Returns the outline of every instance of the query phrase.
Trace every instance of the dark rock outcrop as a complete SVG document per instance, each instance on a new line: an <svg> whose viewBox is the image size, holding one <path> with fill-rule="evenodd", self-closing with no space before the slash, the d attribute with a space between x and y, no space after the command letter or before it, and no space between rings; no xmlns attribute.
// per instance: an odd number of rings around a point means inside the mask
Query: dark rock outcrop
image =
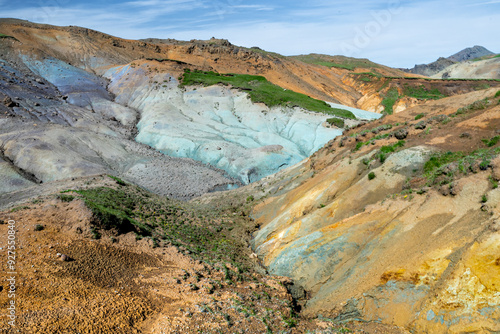
<svg viewBox="0 0 500 334"><path fill-rule="evenodd" d="M492 55L496 54L492 52L481 46L475 45L477 46L470 47L463 50L447 58L450 60L457 62L461 62L478 58L491 55Z"/></svg>

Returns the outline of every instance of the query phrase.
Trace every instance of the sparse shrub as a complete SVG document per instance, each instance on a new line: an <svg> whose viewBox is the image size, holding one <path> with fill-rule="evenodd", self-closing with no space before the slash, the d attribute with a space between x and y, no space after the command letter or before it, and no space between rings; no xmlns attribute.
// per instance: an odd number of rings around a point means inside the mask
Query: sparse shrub
<svg viewBox="0 0 500 334"><path fill-rule="evenodd" d="M487 196L485 195L487 194L483 194L481 198L481 203L486 203L488 200Z"/></svg>
<svg viewBox="0 0 500 334"><path fill-rule="evenodd" d="M479 168L482 170L487 170L490 166L490 162L491 164L490 160L486 159L483 159L479 165Z"/></svg>
<svg viewBox="0 0 500 334"><path fill-rule="evenodd" d="M11 210L12 213L15 212L23 210L30 209L30 207L28 206L20 206L16 207L12 209Z"/></svg>
<svg viewBox="0 0 500 334"><path fill-rule="evenodd" d="M387 157L387 155L386 154L381 152L378 156L380 162L383 163L384 163Z"/></svg>
<svg viewBox="0 0 500 334"><path fill-rule="evenodd" d="M487 147L491 147L497 144L500 140L500 136L496 136L492 138L488 140L489 139L482 139L482 141Z"/></svg>
<svg viewBox="0 0 500 334"><path fill-rule="evenodd" d="M216 287L212 284L205 286L206 293L208 294L212 294L214 293L216 288L214 288Z"/></svg>
<svg viewBox="0 0 500 334"><path fill-rule="evenodd" d="M40 224L36 224L34 228L34 231L42 231L44 228L44 226Z"/></svg>
<svg viewBox="0 0 500 334"><path fill-rule="evenodd" d="M416 124L415 124L414 128L417 129L422 130L426 128L427 124L426 122L422 120L423 121L421 121Z"/></svg>
<svg viewBox="0 0 500 334"><path fill-rule="evenodd" d="M494 149L481 149L470 153L458 152L434 153L424 165L424 172L425 176L428 180L428 185L439 184L444 184L448 183L452 180L455 173L460 172L467 175L470 172L476 173L478 169L485 170L491 167L491 159L499 153L500 153L500 148Z"/></svg>
<svg viewBox="0 0 500 334"><path fill-rule="evenodd" d="M232 281L232 274L229 268L224 264L223 269L224 269L225 279L227 281Z"/></svg>
<svg viewBox="0 0 500 334"><path fill-rule="evenodd" d="M282 315L283 322L284 322L286 327L291 328L296 327L298 320L296 316L292 316L288 317L284 315Z"/></svg>
<svg viewBox="0 0 500 334"><path fill-rule="evenodd" d="M122 186L126 186L128 184L119 178L111 175L107 175L112 179L115 180L118 185Z"/></svg>
<svg viewBox="0 0 500 334"><path fill-rule="evenodd" d="M496 180L490 175L488 178L490 182L492 188L494 189L498 188L498 184L499 184L497 180Z"/></svg>
<svg viewBox="0 0 500 334"><path fill-rule="evenodd" d="M371 180L373 180L376 176L374 172L370 172L368 175L368 179Z"/></svg>
<svg viewBox="0 0 500 334"><path fill-rule="evenodd" d="M63 202L69 202L73 201L75 197L71 195L67 195L61 194L62 195L58 195L58 198Z"/></svg>
<svg viewBox="0 0 500 334"><path fill-rule="evenodd" d="M101 228L108 229L115 229L122 234L131 231L140 232L141 235L146 236L150 235L150 228L131 217L132 213L135 208L142 204L139 198L123 191L103 187L93 189L74 191L81 195L87 207L91 209L98 221Z"/></svg>
<svg viewBox="0 0 500 334"><path fill-rule="evenodd" d="M251 195L247 197L246 200L247 203L254 201L254 197L255 196Z"/></svg>
<svg viewBox="0 0 500 334"><path fill-rule="evenodd" d="M422 113L419 114L415 116L415 120L418 120L424 117L425 115Z"/></svg>
<svg viewBox="0 0 500 334"><path fill-rule="evenodd" d="M364 144L365 146L365 143L363 142L357 142L357 143L354 149L353 150L354 152L359 150Z"/></svg>
<svg viewBox="0 0 500 334"><path fill-rule="evenodd" d="M343 128L345 125L344 120L339 118L329 118L326 120L328 124L333 125L339 128Z"/></svg>
<svg viewBox="0 0 500 334"><path fill-rule="evenodd" d="M476 101L464 107L458 109L452 116L455 116L463 114L467 112L485 109L488 106L489 102L488 98L484 98L484 99Z"/></svg>
<svg viewBox="0 0 500 334"><path fill-rule="evenodd" d="M228 314L224 313L223 312L223 316L229 328L230 327L233 325L231 318Z"/></svg>
<svg viewBox="0 0 500 334"><path fill-rule="evenodd" d="M397 148L403 147L405 145L405 141L403 140L399 140L398 142L392 145L390 145L382 146L380 150L383 153L391 153L395 152Z"/></svg>
<svg viewBox="0 0 500 334"><path fill-rule="evenodd" d="M491 86L485 83L481 84L480 84L474 87L474 91L475 90L477 91L491 88Z"/></svg>
<svg viewBox="0 0 500 334"><path fill-rule="evenodd" d="M101 238L101 235L96 228L91 228L91 232L92 236L93 239L97 240Z"/></svg>
<svg viewBox="0 0 500 334"><path fill-rule="evenodd" d="M494 96L495 98L500 97L500 90L496 92Z"/></svg>

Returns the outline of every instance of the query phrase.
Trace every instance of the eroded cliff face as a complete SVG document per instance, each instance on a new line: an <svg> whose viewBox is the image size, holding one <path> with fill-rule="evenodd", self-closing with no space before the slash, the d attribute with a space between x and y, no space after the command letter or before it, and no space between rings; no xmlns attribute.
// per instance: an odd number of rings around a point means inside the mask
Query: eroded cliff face
<svg viewBox="0 0 500 334"><path fill-rule="evenodd" d="M496 90L471 93L460 98L449 98L410 109L407 115L398 114L348 132L346 137L333 140L304 164L300 172L294 171L290 176L289 190L278 192L255 207L252 215L260 229L254 234L253 247L272 273L290 277L307 291L306 314L327 316L338 320L361 319L392 324L420 333L495 332L500 329L500 291L498 229L500 191L496 185L500 175L496 149L487 147L481 140L495 136L499 108L495 102L488 104L486 108L455 116L456 108L494 95ZM447 160L435 170L428 162L431 156L435 161L458 153L461 159ZM416 114L425 114L422 119L414 120Z"/></svg>
<svg viewBox="0 0 500 334"><path fill-rule="evenodd" d="M124 40L83 28L45 26L17 20L0 20L1 31L14 37L1 40L2 59L0 63L2 111L7 116L1 119L3 131L0 135L1 153L4 161L29 178L21 182L16 178L5 176L5 192L41 182L50 182L68 178L108 173L120 175L159 194L187 199L215 189L224 189L238 184L252 182L298 162L307 157L342 132L325 124L327 116L293 108L271 108L251 103L246 94L226 87L217 87L180 89L178 78L185 68L258 73L267 72L272 77L284 71L308 72L308 64L285 65L294 62L278 55L267 55L236 47L226 42L205 45L202 41L181 43L159 44ZM192 176L193 182L187 188L175 180L188 179ZM193 161L173 159L169 157L190 158L212 166L204 166ZM312 77L294 82L300 86L304 80L314 82ZM312 76L320 75L313 71Z"/></svg>
<svg viewBox="0 0 500 334"><path fill-rule="evenodd" d="M160 72L150 75L146 74L150 64L144 63L139 66L127 66L110 69L106 74L110 81L109 90L116 95L116 101L140 112L136 140L170 156L195 159L224 170L230 175L245 184L258 180L281 169L291 166L304 159L320 148L327 142L342 133L342 129L326 127L328 115L308 112L299 108L273 107L252 103L246 93L222 86L179 88L177 79L168 73Z"/></svg>

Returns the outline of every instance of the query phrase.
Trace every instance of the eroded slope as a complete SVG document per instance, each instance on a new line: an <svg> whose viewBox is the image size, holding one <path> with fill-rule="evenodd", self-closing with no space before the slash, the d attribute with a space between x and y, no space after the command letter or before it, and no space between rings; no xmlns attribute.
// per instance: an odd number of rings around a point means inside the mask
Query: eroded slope
<svg viewBox="0 0 500 334"><path fill-rule="evenodd" d="M459 98L447 98L410 109L407 115L398 114L348 132L346 137L336 139L316 154L299 170L290 171L291 183L255 207L253 216L261 227L254 235L253 247L273 274L290 276L307 291L306 313L328 315L336 320L361 319L394 324L415 332L442 333L455 332L498 331L500 322L497 257L499 180L497 137L498 119L498 98L494 89L464 95Z"/></svg>

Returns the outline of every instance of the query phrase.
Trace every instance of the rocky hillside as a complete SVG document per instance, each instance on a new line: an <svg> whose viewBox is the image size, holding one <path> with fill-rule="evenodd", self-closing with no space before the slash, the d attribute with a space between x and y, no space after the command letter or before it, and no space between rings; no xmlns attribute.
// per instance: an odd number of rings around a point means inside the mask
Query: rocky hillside
<svg viewBox="0 0 500 334"><path fill-rule="evenodd" d="M427 64L415 65L415 67L404 71L429 77L434 77L442 79L455 78L480 79L498 79L496 71L491 71L491 68L478 71L474 71L474 69L466 70L470 67L474 67L468 61L484 59L495 55L494 53L481 46L477 46L467 48L448 57L441 57L434 62ZM458 67L463 69L461 71L453 70ZM495 74L491 74L491 72L495 72ZM453 67L452 65L457 65Z"/></svg>
<svg viewBox="0 0 500 334"><path fill-rule="evenodd" d="M430 77L452 65L458 62L448 58L440 57L439 59L431 63L427 64L416 65L411 69L407 69L408 73L412 73Z"/></svg>
<svg viewBox="0 0 500 334"><path fill-rule="evenodd" d="M447 58L449 59L456 62L461 62L471 60L478 58L484 57L485 56L494 55L496 54L492 52L481 46L475 45L475 46L467 48Z"/></svg>
<svg viewBox="0 0 500 334"><path fill-rule="evenodd" d="M496 57L492 58L474 61L468 61L452 65L441 71L432 76L432 78L438 78L442 79L453 78L484 78L496 80L500 80L500 58Z"/></svg>
<svg viewBox="0 0 500 334"><path fill-rule="evenodd" d="M305 290L305 313L310 315L321 314L337 321L360 319L396 325L415 333L452 333L495 332L500 329L499 301L498 239L500 160L498 127L500 123L497 88L427 103L352 130L331 142L299 167L280 177L291 180L256 206L252 214L260 228L254 235L252 245L271 273L290 277Z"/></svg>
<svg viewBox="0 0 500 334"><path fill-rule="evenodd" d="M7 249L9 230L16 230L17 328L0 323L4 333L212 333L471 333L500 331L499 210L500 154L499 82L495 80L447 80L423 78L360 59L320 55L286 57L256 48L237 47L226 40L125 40L80 27L56 27L9 19L0 19L0 203L0 249ZM0 303L5 309L11 300L3 292ZM10 288L3 282L0 291Z"/></svg>

